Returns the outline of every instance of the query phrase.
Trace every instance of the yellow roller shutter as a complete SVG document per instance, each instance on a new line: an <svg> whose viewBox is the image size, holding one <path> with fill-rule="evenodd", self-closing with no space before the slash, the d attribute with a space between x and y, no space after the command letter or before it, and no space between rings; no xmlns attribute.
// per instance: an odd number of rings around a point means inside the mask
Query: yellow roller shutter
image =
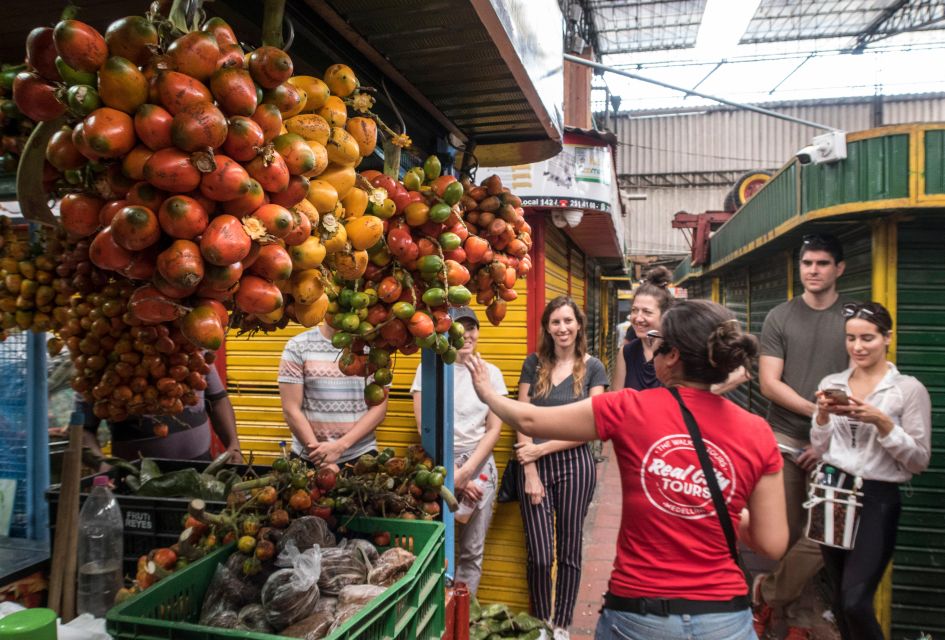
<svg viewBox="0 0 945 640"><path fill-rule="evenodd" d="M586 290L585 257L583 253L572 247L570 251L570 294L580 308L584 309L586 306Z"/></svg>
<svg viewBox="0 0 945 640"><path fill-rule="evenodd" d="M558 296L570 294L568 282L569 275L568 268L568 247L566 238L558 229L551 225L545 225L545 297L546 303Z"/></svg>
<svg viewBox="0 0 945 640"><path fill-rule="evenodd" d="M277 380L278 364L287 339L305 330L300 326L292 325L284 330L267 335L259 334L252 337L227 337L227 381L236 414L239 435L244 451L253 451L258 462L268 462L279 453L279 441L291 441L291 434L282 417ZM528 603L524 564L525 553L523 531L517 503L498 506L487 540L483 576L478 597L485 602L504 602L521 609L527 609ZM511 395L515 398L521 366L527 354L526 312L528 296L524 281L517 283L518 299L509 304L507 316L498 328L487 321L484 307L474 306L482 324L478 349L486 360L500 367ZM419 442L409 391L420 358L419 354L408 357L400 355L396 358L387 416L377 430L379 447L392 446L402 450L406 445ZM515 439L511 429L503 425L503 431L494 454L501 474L510 456Z"/></svg>

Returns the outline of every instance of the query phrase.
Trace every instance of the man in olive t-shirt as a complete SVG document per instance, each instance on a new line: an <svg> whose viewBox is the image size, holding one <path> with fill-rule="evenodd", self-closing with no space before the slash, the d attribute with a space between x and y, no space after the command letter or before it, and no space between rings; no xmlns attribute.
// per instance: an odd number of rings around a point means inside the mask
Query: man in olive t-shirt
<svg viewBox="0 0 945 640"><path fill-rule="evenodd" d="M762 601L755 614L756 631L761 638L771 618L771 607L782 607L787 625L802 632L813 625L814 612L807 598L801 598L805 586L823 565L819 546L802 535L807 520L803 504L807 496L808 473L818 461L809 448L810 419L815 407L815 390L825 375L847 369L849 360L845 346L845 333L842 307L847 300L838 295L836 283L844 270L842 247L834 236L805 236L800 250L799 263L800 278L804 288L804 294L774 308L766 317L762 331L759 376L761 391L771 402L767 418L782 449L803 451L798 456L784 451L784 478L791 546L774 571L753 589L753 595Z"/></svg>

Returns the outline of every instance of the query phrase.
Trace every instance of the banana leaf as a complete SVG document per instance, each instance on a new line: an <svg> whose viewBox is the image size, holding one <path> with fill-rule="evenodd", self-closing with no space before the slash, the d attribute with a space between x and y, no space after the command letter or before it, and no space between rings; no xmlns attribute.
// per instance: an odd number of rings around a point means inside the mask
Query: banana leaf
<svg viewBox="0 0 945 640"><path fill-rule="evenodd" d="M513 617L512 621L517 631L524 632L529 632L533 630L547 629L546 624L540 620L524 612L520 612Z"/></svg>
<svg viewBox="0 0 945 640"><path fill-rule="evenodd" d="M494 603L481 608L481 618L495 619L497 618L506 619L511 617L510 611L508 605L499 603Z"/></svg>
<svg viewBox="0 0 945 640"><path fill-rule="evenodd" d="M142 458L140 464L140 472L139 477L142 485L147 484L150 480L161 477L162 473L157 463L152 458Z"/></svg>
<svg viewBox="0 0 945 640"><path fill-rule="evenodd" d="M471 624L479 620L482 616L482 608L475 596L470 596L469 615L469 619Z"/></svg>

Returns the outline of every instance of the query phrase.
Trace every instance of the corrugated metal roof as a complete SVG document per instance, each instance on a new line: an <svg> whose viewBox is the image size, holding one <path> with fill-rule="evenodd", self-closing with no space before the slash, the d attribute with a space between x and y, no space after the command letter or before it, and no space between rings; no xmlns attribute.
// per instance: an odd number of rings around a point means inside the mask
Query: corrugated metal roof
<svg viewBox="0 0 945 640"><path fill-rule="evenodd" d="M822 131L753 113L726 107L695 111L629 112L616 117L618 144L616 159L617 173L633 175L728 170L747 170L779 167ZM871 97L824 102L814 101L764 104L768 108L849 131L865 130L879 125L918 121L945 120L945 95L933 94L925 96L885 98L878 105ZM874 121L879 114L880 122Z"/></svg>
<svg viewBox="0 0 945 640"><path fill-rule="evenodd" d="M632 200L623 202L627 212L626 221L627 249L628 255L689 255L690 248L682 231L671 227L672 215L679 211L698 213L708 210L720 210L728 187L704 187L700 188L657 188L634 191L646 193L646 200Z"/></svg>
<svg viewBox="0 0 945 640"><path fill-rule="evenodd" d="M727 170L745 170L778 167L823 130L775 119L752 112L727 109L664 117L619 117L616 121L619 144L616 163L618 175ZM869 104L790 107L778 110L793 116L826 124L848 131L870 128L872 109Z"/></svg>

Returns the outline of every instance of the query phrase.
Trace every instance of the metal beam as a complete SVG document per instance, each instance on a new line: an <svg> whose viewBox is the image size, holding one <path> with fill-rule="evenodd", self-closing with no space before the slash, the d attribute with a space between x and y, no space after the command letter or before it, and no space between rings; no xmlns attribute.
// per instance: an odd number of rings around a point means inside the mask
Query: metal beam
<svg viewBox="0 0 945 640"><path fill-rule="evenodd" d="M885 10L857 36L854 44L850 50L851 53L861 53L868 46L874 42L906 32L922 30L945 20L945 4L938 0L900 0Z"/></svg>
<svg viewBox="0 0 945 640"><path fill-rule="evenodd" d="M618 186L622 189L637 189L651 187L683 187L722 186L729 187L733 185L740 176L744 174L744 170L717 170L709 171L641 174L618 174Z"/></svg>
<svg viewBox="0 0 945 640"><path fill-rule="evenodd" d="M691 91L698 88L702 84L716 71L724 64L728 61L724 60L717 62L715 66L698 81L690 90Z"/></svg>
<svg viewBox="0 0 945 640"><path fill-rule="evenodd" d="M808 61L817 55L813 52L812 52L792 69L789 73L782 78L768 93L768 95L771 95L781 86L793 75Z"/></svg>
<svg viewBox="0 0 945 640"><path fill-rule="evenodd" d="M568 61L584 65L607 72L681 92L687 95L693 95L741 109L752 111L764 115L828 131L834 131L835 127L791 116L752 105L737 102L688 89L618 69L568 54L564 54L563 58Z"/></svg>

